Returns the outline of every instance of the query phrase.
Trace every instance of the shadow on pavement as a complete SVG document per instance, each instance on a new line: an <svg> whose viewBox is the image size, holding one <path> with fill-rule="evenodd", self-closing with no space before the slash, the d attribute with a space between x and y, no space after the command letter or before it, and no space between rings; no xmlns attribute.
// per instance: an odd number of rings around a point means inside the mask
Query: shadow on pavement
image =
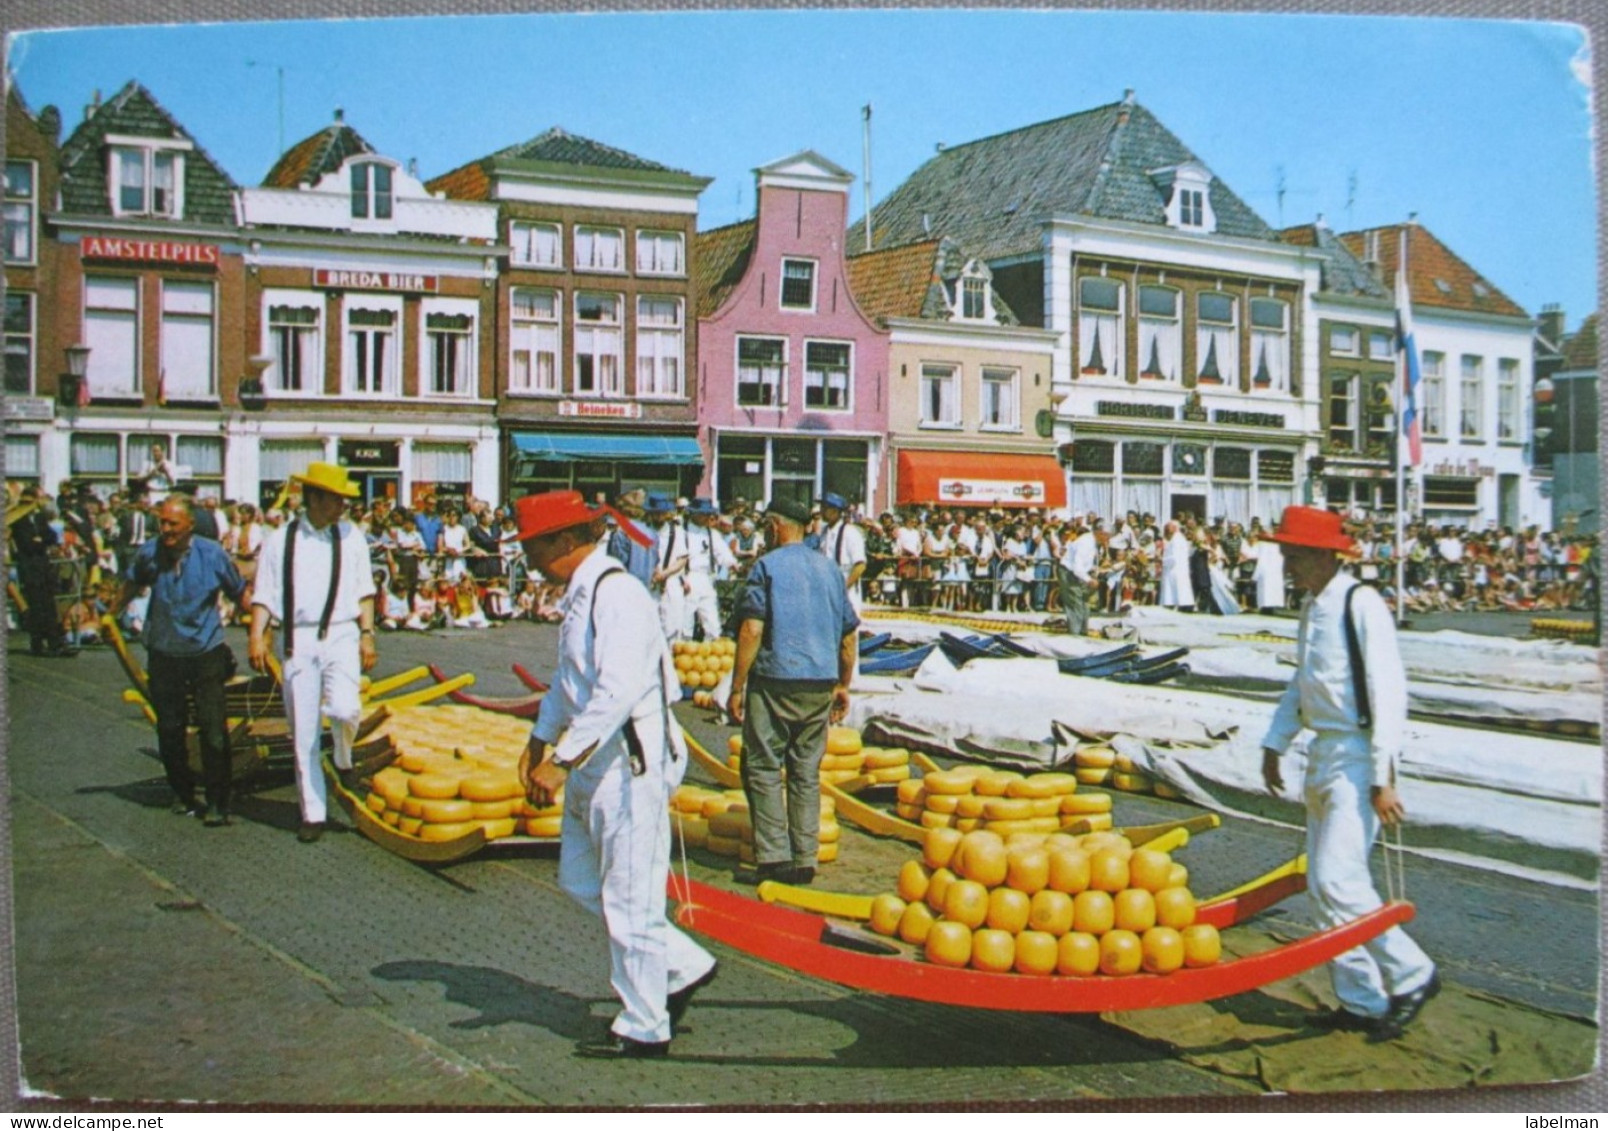
<svg viewBox="0 0 1608 1131"><path fill-rule="evenodd" d="M382 964L372 969L372 975L390 981L441 982L447 1001L479 1011L477 1016L450 1022L450 1028L472 1030L512 1023L521 1023L548 1029L556 1035L576 1040L596 1034L590 1008L600 999L585 998L540 985L493 968L478 966L465 966L431 960L402 960Z"/></svg>

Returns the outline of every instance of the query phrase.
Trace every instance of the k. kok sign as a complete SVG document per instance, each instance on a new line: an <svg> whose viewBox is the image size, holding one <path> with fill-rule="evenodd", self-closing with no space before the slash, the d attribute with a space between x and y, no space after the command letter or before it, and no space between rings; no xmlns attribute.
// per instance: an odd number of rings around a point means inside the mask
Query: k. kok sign
<svg viewBox="0 0 1608 1131"><path fill-rule="evenodd" d="M954 502L977 503L1031 503L1043 500L1045 493L1044 485L1037 481L1015 481L945 478L940 478L938 482L938 495L941 500Z"/></svg>

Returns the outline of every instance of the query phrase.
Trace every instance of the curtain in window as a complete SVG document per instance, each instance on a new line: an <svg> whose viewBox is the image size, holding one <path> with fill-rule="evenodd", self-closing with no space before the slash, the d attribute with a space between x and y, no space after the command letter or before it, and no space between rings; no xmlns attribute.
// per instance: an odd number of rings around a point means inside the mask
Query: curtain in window
<svg viewBox="0 0 1608 1131"><path fill-rule="evenodd" d="M1123 511L1132 510L1142 514L1150 514L1159 518L1163 515L1163 485L1161 481L1127 480L1122 487L1125 501Z"/></svg>
<svg viewBox="0 0 1608 1131"><path fill-rule="evenodd" d="M1278 485L1276 486L1259 486L1256 491L1256 508L1253 515L1260 518L1264 527L1270 527L1276 525L1285 507L1293 504L1295 500L1293 485Z"/></svg>
<svg viewBox="0 0 1608 1131"><path fill-rule="evenodd" d="M928 369L923 373L922 424L954 424L959 422L957 388L958 382L956 372L948 369Z"/></svg>
<svg viewBox="0 0 1608 1131"><path fill-rule="evenodd" d="M317 307L280 305L269 308L270 347L275 362L266 379L268 386L280 391L309 391L318 372L316 348L320 313Z"/></svg>
<svg viewBox="0 0 1608 1131"><path fill-rule="evenodd" d="M442 444L414 443L412 451L412 475L415 480L426 482L470 482L472 478L472 456L470 446L462 444Z"/></svg>
<svg viewBox="0 0 1608 1131"><path fill-rule="evenodd" d="M119 278L92 278L86 281L85 344L90 347L87 376L90 391L93 396L129 396L138 393L138 342L136 280Z"/></svg>
<svg viewBox="0 0 1608 1131"><path fill-rule="evenodd" d="M1107 519L1114 514L1113 503L1114 481L1110 479L1087 478L1074 475L1071 480L1068 502L1072 514L1085 514L1092 512Z"/></svg>
<svg viewBox="0 0 1608 1131"><path fill-rule="evenodd" d="M1198 377L1204 381L1237 384L1239 376L1238 338L1234 298L1214 293L1204 293L1197 296L1198 311L1196 364Z"/></svg>
<svg viewBox="0 0 1608 1131"><path fill-rule="evenodd" d="M1228 522L1248 523L1251 516L1251 488L1249 484L1229 483L1214 483L1211 490L1210 518L1215 518L1221 516Z"/></svg>
<svg viewBox="0 0 1608 1131"><path fill-rule="evenodd" d="M136 149L125 148L116 150L119 168L120 208L126 212L145 212L146 206L144 190L145 180L144 153Z"/></svg>
<svg viewBox="0 0 1608 1131"><path fill-rule="evenodd" d="M30 435L6 435L5 440L5 476L10 479L37 478L40 472L39 463L39 437Z"/></svg>
<svg viewBox="0 0 1608 1131"><path fill-rule="evenodd" d="M312 462L326 460L325 444L315 440L263 440L259 454L259 478L264 481L281 482L302 471Z"/></svg>
<svg viewBox="0 0 1608 1131"><path fill-rule="evenodd" d="M163 288L163 316L161 330L161 366L162 386L167 399L204 399L216 396L214 376L213 291L210 284L167 282Z"/></svg>
<svg viewBox="0 0 1608 1131"><path fill-rule="evenodd" d="M219 477L223 475L224 442L222 437L180 435L176 440L175 463L189 466L196 477Z"/></svg>
<svg viewBox="0 0 1608 1131"><path fill-rule="evenodd" d="M70 442L70 466L72 475L117 475L120 469L120 449L119 436L115 434L74 433Z"/></svg>

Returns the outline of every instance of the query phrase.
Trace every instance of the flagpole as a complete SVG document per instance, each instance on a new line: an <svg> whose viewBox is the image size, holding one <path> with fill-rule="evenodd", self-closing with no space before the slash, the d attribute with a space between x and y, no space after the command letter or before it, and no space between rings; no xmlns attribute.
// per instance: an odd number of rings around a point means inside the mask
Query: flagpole
<svg viewBox="0 0 1608 1131"><path fill-rule="evenodd" d="M1395 521L1395 605L1396 625L1399 630L1405 622L1405 513L1407 502L1405 483L1406 411L1409 406L1408 393L1408 361L1406 348L1398 348L1396 352L1396 416L1392 446L1395 458L1396 492ZM1398 278L1406 279L1407 232L1404 227L1399 234Z"/></svg>

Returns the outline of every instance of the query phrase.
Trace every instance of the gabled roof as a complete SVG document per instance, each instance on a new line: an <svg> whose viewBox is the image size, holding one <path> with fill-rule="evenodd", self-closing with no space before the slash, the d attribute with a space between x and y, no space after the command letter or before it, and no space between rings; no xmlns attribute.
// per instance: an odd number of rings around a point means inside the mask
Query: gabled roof
<svg viewBox="0 0 1608 1131"><path fill-rule="evenodd" d="M1366 267L1325 224L1315 223L1280 230L1278 234L1280 240L1290 245L1313 248L1327 253L1320 267L1321 276L1320 291L1333 294L1389 299L1393 292Z"/></svg>
<svg viewBox="0 0 1608 1131"><path fill-rule="evenodd" d="M450 198L464 200L491 200L492 183L499 166L514 168L524 165L570 167L574 169L650 175L656 179L684 180L696 186L706 185L709 180L641 157L623 150L554 127L535 137L473 160L428 182L426 186L431 192L443 192Z"/></svg>
<svg viewBox="0 0 1608 1131"><path fill-rule="evenodd" d="M315 184L329 174L336 171L352 156L376 152L372 146L344 121L341 112L337 110L335 123L290 147L278 160L262 181L263 187L288 189Z"/></svg>
<svg viewBox="0 0 1608 1131"><path fill-rule="evenodd" d="M1567 336L1563 351L1563 370L1596 369L1598 362L1598 315L1594 313L1584 319L1579 329L1572 335Z"/></svg>
<svg viewBox="0 0 1608 1131"><path fill-rule="evenodd" d="M109 165L101 153L107 134L141 137L181 139L192 143L183 162L185 220L224 224L233 223L233 182L204 149L140 84L132 80L107 101L92 109L61 148L61 206L67 214L107 215L112 211L106 172Z"/></svg>
<svg viewBox="0 0 1608 1131"><path fill-rule="evenodd" d="M1340 234L1338 238L1348 250L1365 263L1374 257L1379 265L1379 277L1394 286L1400 253L1401 233L1407 232L1408 287L1413 305L1513 317L1528 317L1527 312L1488 281L1423 226L1415 222Z"/></svg>
<svg viewBox="0 0 1608 1131"><path fill-rule="evenodd" d="M851 255L846 261L850 288L859 307L872 319L911 318L950 320L954 307L956 286L971 258L963 254L958 244L946 238ZM993 293L993 306L998 325L1018 325L1018 320L998 292Z"/></svg>
<svg viewBox="0 0 1608 1131"><path fill-rule="evenodd" d="M1155 172L1200 160L1144 107L1127 100L945 149L930 160L872 210L874 245L897 246L934 236L950 236L986 260L1039 251L1041 222L1052 213L1158 225L1166 223L1166 200ZM1208 191L1218 234L1269 241L1276 238L1270 227L1219 179L1214 178ZM863 243L863 222L850 232Z"/></svg>
<svg viewBox="0 0 1608 1131"><path fill-rule="evenodd" d="M752 219L698 233L694 241L691 284L696 298L696 315L701 318L713 315L720 309L746 272L757 235L757 220Z"/></svg>

